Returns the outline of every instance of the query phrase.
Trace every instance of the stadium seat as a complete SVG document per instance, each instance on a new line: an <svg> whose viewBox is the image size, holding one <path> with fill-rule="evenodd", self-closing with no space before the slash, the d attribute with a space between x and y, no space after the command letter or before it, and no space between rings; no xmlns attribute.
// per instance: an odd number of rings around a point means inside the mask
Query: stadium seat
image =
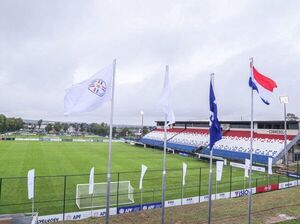
<svg viewBox="0 0 300 224"><path fill-rule="evenodd" d="M209 144L209 129L194 129L190 128L181 130L173 128L168 130L167 135L167 146L178 151L189 152L193 152L201 147L206 148ZM228 130L221 140L214 145L214 155L229 158L243 160L249 158L250 146L250 131L234 131ZM254 162L267 163L269 156L274 158L277 156L283 151L284 147L283 135L260 134L254 133L253 146L253 158ZM144 136L141 140L142 143L152 146L158 146L163 147L164 133L162 129L157 129ZM209 154L209 150L205 148L201 153ZM288 143L292 140L293 136L288 136Z"/></svg>

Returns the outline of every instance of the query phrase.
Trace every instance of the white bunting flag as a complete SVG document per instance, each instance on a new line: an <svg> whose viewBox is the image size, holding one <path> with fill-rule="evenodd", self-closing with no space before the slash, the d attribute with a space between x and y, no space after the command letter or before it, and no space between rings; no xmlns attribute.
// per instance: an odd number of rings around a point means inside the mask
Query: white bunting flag
<svg viewBox="0 0 300 224"><path fill-rule="evenodd" d="M147 170L147 166L146 166L142 164L141 169L141 174L140 178L139 189L142 190L142 189L143 185L142 187L143 178Z"/></svg>
<svg viewBox="0 0 300 224"><path fill-rule="evenodd" d="M28 171L28 199L33 199L34 197L34 183L35 175L35 171L36 170L32 169Z"/></svg>
<svg viewBox="0 0 300 224"><path fill-rule="evenodd" d="M94 192L94 167L92 167L90 171L89 182L89 194L93 194Z"/></svg>
<svg viewBox="0 0 300 224"><path fill-rule="evenodd" d="M273 160L270 156L268 159L268 174L272 175L273 174L272 171L272 166Z"/></svg>
<svg viewBox="0 0 300 224"><path fill-rule="evenodd" d="M167 116L167 121L171 124L175 123L175 117L174 112L170 104L169 95L170 95L170 91L169 76L168 66L167 66L165 74L164 85L163 84L163 89L160 100L159 101L159 105L161 105L163 109L164 114Z"/></svg>
<svg viewBox="0 0 300 224"><path fill-rule="evenodd" d="M249 171L250 165L250 160L249 159L245 159L245 177L249 178L248 169Z"/></svg>
<svg viewBox="0 0 300 224"><path fill-rule="evenodd" d="M104 68L98 72L90 78L80 83L74 85L70 88L66 90L66 94L64 100L64 110L65 115L73 114L74 113L87 112L92 111L102 105L104 102L111 101L112 90L113 78L114 67L114 63Z"/></svg>
<svg viewBox="0 0 300 224"><path fill-rule="evenodd" d="M222 174L224 162L222 161L217 161L216 164L216 181L221 181L222 177Z"/></svg>
<svg viewBox="0 0 300 224"><path fill-rule="evenodd" d="M187 165L188 164L184 163L183 164L182 170L183 168L182 172L183 176L182 174L182 185L184 186L185 185L185 181L187 170Z"/></svg>

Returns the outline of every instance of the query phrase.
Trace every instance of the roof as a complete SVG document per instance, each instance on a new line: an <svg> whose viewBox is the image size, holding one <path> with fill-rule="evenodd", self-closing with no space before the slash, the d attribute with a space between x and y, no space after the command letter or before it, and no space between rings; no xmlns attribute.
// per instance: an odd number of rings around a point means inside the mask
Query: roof
<svg viewBox="0 0 300 224"><path fill-rule="evenodd" d="M209 123L209 121L207 120L203 121L197 120L199 121L176 121L175 124L190 124L194 123L203 124ZM272 124L277 123L284 123L284 121L282 120L257 120L252 122L257 123L268 123ZM220 121L220 123L224 123L237 124L250 124L251 121L236 121L222 120L224 121ZM287 121L287 123L299 123L300 121ZM165 122L163 121L155 121L156 123L159 122Z"/></svg>

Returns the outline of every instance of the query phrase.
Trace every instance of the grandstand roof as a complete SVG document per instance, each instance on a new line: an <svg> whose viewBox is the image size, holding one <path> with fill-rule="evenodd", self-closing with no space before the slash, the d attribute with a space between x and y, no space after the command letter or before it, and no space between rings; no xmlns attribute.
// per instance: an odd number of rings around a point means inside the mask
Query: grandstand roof
<svg viewBox="0 0 300 224"><path fill-rule="evenodd" d="M282 120L261 120L257 121L253 122L258 125L260 129L284 129L284 121ZM175 128L177 126L182 126L203 127L209 127L209 121L203 121L198 120L200 121L178 121L174 124ZM225 121L220 121L221 124L225 124L234 125L236 129L237 128L250 128L251 121L235 121L223 120ZM287 129L299 130L299 121L287 121ZM157 126L162 126L164 122L162 121L156 121Z"/></svg>
<svg viewBox="0 0 300 224"><path fill-rule="evenodd" d="M282 123L285 121L281 120L256 120L253 122L258 123ZM196 120L192 121L176 121L176 123L209 123L209 121L207 120ZM222 123L242 123L247 124L251 122L252 121L241 121L227 120L223 120L219 122ZM299 123L300 121L288 120L290 121L286 121L289 123ZM157 122L161 122L161 123L165 121L154 121Z"/></svg>

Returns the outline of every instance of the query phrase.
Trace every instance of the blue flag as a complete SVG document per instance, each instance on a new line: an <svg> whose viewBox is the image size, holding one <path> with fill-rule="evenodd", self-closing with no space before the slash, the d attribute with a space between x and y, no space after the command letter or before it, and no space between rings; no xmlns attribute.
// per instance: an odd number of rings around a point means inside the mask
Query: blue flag
<svg viewBox="0 0 300 224"><path fill-rule="evenodd" d="M215 143L216 142L222 139L222 132L220 124L218 119L217 112L217 105L215 101L216 100L212 84L211 80L210 83L210 95L209 93L210 109L211 114L210 117L210 145L209 143L210 149L210 151Z"/></svg>

